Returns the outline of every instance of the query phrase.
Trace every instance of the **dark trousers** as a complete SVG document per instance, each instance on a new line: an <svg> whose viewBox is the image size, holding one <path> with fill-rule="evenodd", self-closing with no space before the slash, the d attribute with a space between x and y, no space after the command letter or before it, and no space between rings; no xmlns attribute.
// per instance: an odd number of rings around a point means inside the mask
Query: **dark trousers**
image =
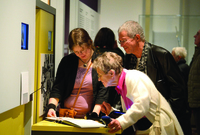
<svg viewBox="0 0 200 135"><path fill-rule="evenodd" d="M191 113L189 112L185 113L179 114L179 116L177 117L181 127L183 131L184 135L192 135L191 122L190 121L191 117Z"/></svg>
<svg viewBox="0 0 200 135"><path fill-rule="evenodd" d="M142 118L136 122L134 126L135 126L136 130L147 130L149 128L151 128L149 127L153 124L146 118ZM129 127L123 131L121 135L135 135L135 132L132 126Z"/></svg>
<svg viewBox="0 0 200 135"><path fill-rule="evenodd" d="M127 129L123 130L124 131L120 134L122 135L135 135L135 132L132 126L128 127Z"/></svg>
<svg viewBox="0 0 200 135"><path fill-rule="evenodd" d="M195 124L197 131L198 135L200 135L200 108L194 108L196 109L193 108L192 110L195 122Z"/></svg>

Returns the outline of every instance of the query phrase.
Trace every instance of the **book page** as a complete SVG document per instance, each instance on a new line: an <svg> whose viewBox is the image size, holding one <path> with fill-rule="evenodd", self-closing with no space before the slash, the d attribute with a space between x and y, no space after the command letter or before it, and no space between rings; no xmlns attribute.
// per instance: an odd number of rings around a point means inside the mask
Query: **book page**
<svg viewBox="0 0 200 135"><path fill-rule="evenodd" d="M49 120L60 121L63 123L73 126L81 128L93 128L106 127L106 125L105 125L93 120L80 119L76 119L68 117L45 117Z"/></svg>

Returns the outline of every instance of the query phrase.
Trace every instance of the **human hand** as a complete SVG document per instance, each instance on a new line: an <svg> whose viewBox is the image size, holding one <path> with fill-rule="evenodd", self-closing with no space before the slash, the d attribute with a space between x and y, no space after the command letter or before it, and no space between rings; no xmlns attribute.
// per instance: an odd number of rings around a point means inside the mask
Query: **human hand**
<svg viewBox="0 0 200 135"><path fill-rule="evenodd" d="M55 110L53 109L49 109L48 114L47 112L47 117L57 117L56 114Z"/></svg>
<svg viewBox="0 0 200 135"><path fill-rule="evenodd" d="M107 127L108 125L112 120L109 116L102 116L101 118L106 124Z"/></svg>
<svg viewBox="0 0 200 135"><path fill-rule="evenodd" d="M105 101L101 104L101 111L107 115L109 115L109 114L111 110L111 106L108 102L107 104Z"/></svg>
<svg viewBox="0 0 200 135"><path fill-rule="evenodd" d="M98 120L99 118L98 114L95 112L91 112L93 113L87 113L85 118L87 119Z"/></svg>
<svg viewBox="0 0 200 135"><path fill-rule="evenodd" d="M111 133L114 133L121 129L121 126L118 120L114 119L112 119L112 120L108 125L108 127L111 129L107 132Z"/></svg>

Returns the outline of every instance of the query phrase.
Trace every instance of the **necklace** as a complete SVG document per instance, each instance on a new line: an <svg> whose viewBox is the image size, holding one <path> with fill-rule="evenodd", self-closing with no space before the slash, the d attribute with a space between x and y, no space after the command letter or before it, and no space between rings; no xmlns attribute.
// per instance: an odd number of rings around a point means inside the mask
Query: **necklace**
<svg viewBox="0 0 200 135"><path fill-rule="evenodd" d="M84 62L79 58L84 64L82 65L85 67L87 67L88 62L92 59L90 58L86 63Z"/></svg>

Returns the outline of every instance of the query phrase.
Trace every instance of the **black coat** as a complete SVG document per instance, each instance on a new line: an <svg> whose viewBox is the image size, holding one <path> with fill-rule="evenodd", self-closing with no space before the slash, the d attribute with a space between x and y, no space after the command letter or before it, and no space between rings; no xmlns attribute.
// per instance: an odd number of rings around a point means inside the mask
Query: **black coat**
<svg viewBox="0 0 200 135"><path fill-rule="evenodd" d="M183 79L181 75L180 70L178 66L170 52L163 48L152 44L148 43L147 65L147 74L149 77L153 82L158 90L165 98L170 104L172 109L179 121L183 128L184 122L190 122L184 119L186 112L186 106L187 102L186 95L186 84ZM125 57L125 61L124 65L126 69L127 68L129 64L130 60L130 55L126 55Z"/></svg>
<svg viewBox="0 0 200 135"><path fill-rule="evenodd" d="M188 80L188 76L189 74L190 68L188 64L186 64L186 60L184 59L180 59L177 63L180 70L184 79L184 80L187 85Z"/></svg>
<svg viewBox="0 0 200 135"><path fill-rule="evenodd" d="M191 130L190 119L188 116L187 111L188 107L187 94L187 82L185 82L183 78L180 70L178 66L170 52L169 53L166 49L153 45L149 44L150 46L147 61L147 73L148 75L154 83L157 88L160 92L167 100L170 104L170 105L180 124L184 133L184 134L188 135L192 134Z"/></svg>

